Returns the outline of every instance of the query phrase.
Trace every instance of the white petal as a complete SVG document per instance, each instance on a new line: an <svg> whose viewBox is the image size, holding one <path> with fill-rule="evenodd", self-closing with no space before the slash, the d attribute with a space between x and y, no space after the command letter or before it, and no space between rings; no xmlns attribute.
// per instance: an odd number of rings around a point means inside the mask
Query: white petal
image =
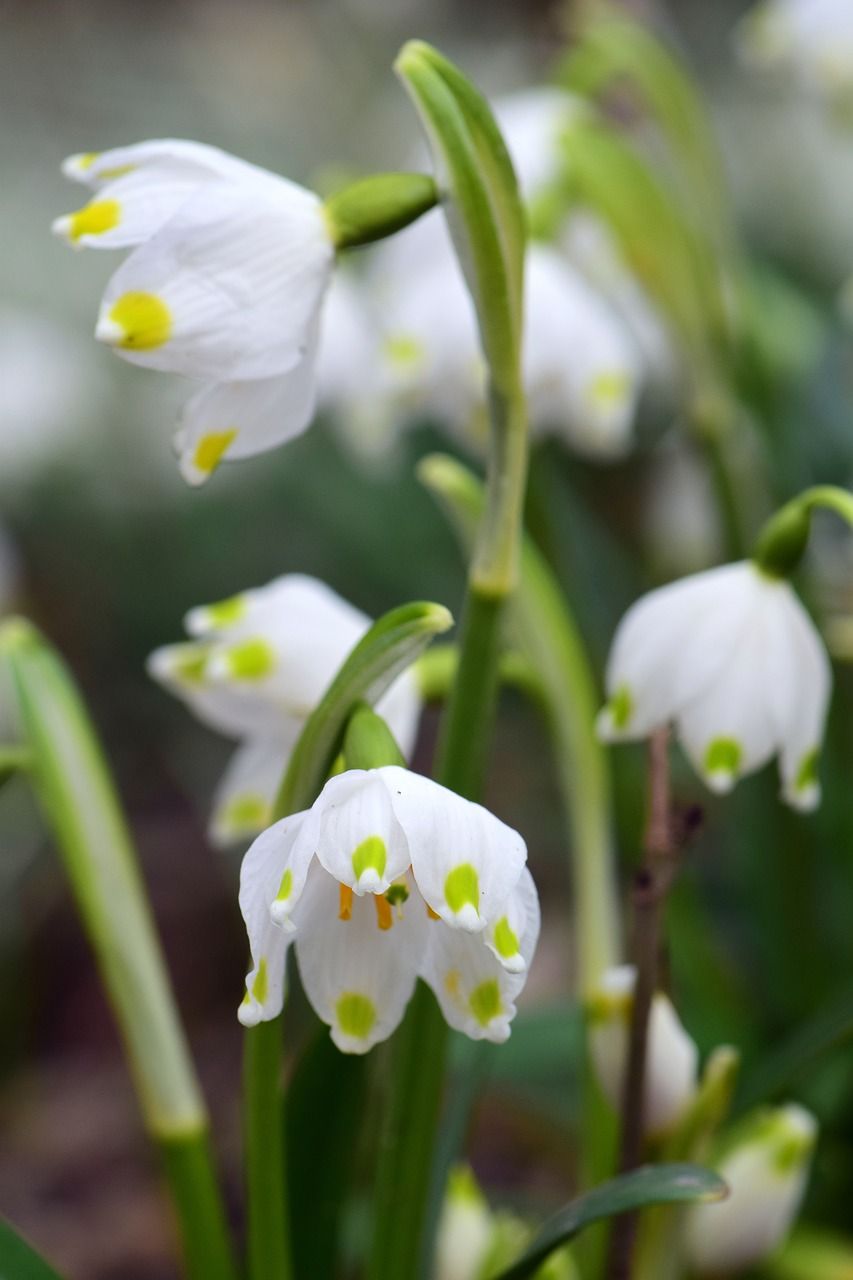
<svg viewBox="0 0 853 1280"><path fill-rule="evenodd" d="M293 368L305 356L332 268L333 248L319 199L311 193L271 177L268 181L243 184L220 181L205 183L152 239L135 250L109 281L95 334L133 363L203 379L228 381L272 377Z"/></svg>
<svg viewBox="0 0 853 1280"><path fill-rule="evenodd" d="M671 1130L695 1094L698 1068L698 1048L682 1025L671 1002L665 994L657 992L652 1001L647 1047L644 1098L644 1127L647 1134L658 1137ZM621 1106L624 1077L628 1056L630 1019L636 977L633 966L624 965L608 970L601 978L599 990L591 996L589 1008L590 1049L598 1080L611 1105L617 1109Z"/></svg>
<svg viewBox="0 0 853 1280"><path fill-rule="evenodd" d="M510 973L521 973L526 969L531 929L538 932L539 924L538 899L529 869L525 868L515 887L483 934L484 941L503 967Z"/></svg>
<svg viewBox="0 0 853 1280"><path fill-rule="evenodd" d="M786 718L777 725L781 743L780 770L783 781L783 795L788 803L801 810L812 810L819 804L820 787L817 775L817 761L823 736L832 682L831 666L823 640L792 590L787 587L783 600L782 622L786 627L786 637L793 651L793 678Z"/></svg>
<svg viewBox="0 0 853 1280"><path fill-rule="evenodd" d="M235 382L215 383L199 390L184 407L175 445L180 457L180 468L185 481L194 486L204 483L223 460L230 461L255 455L274 448L298 436L310 425L314 412L316 393L314 358L315 341L312 341L306 354L293 369L274 378Z"/></svg>
<svg viewBox="0 0 853 1280"><path fill-rule="evenodd" d="M352 888L358 895L384 893L408 868L411 860L405 835L392 807L390 796L377 771L350 770L329 780L314 805L319 821L316 854L320 862L337 881Z"/></svg>
<svg viewBox="0 0 853 1280"><path fill-rule="evenodd" d="M308 814L302 813L284 819L265 831L247 851L241 866L239 902L249 937L252 966L246 980L246 994L238 1012L239 1020L247 1026L271 1019L280 1012L283 1004L285 958L291 934L272 921L271 908L284 889L288 890L288 906L299 901L312 855L304 853L308 845L298 839L307 825ZM290 879L283 883L286 873Z"/></svg>
<svg viewBox="0 0 853 1280"><path fill-rule="evenodd" d="M98 189L132 172L150 172L163 167L193 175L200 181L210 178L223 177L246 181L263 175L264 171L217 148L184 139L158 139L98 152L81 153L70 156L61 164L64 176Z"/></svg>
<svg viewBox="0 0 853 1280"><path fill-rule="evenodd" d="M606 684L610 702L599 719L598 732L607 740L636 739L667 723L684 705L707 689L733 653L759 590L753 565L743 561L690 576L645 595L627 611L616 632L607 665Z"/></svg>
<svg viewBox="0 0 853 1280"><path fill-rule="evenodd" d="M529 872L525 868L519 881L518 891L525 919L521 943L521 949L525 972L509 973L487 945L485 936L448 928L443 922L435 921L430 926L428 946L421 975L433 990L449 1025L473 1039L486 1039L501 1043L508 1037L515 1012L515 1001L524 986L527 968L532 960L538 938L540 919L537 893Z"/></svg>
<svg viewBox="0 0 853 1280"><path fill-rule="evenodd" d="M202 722L218 732L234 738L283 736L291 739L302 724L292 716L288 721L282 709L234 685L230 686L211 680L209 667L213 649L208 643L190 643L161 646L149 656L146 666L149 674L171 693L181 698Z"/></svg>
<svg viewBox="0 0 853 1280"><path fill-rule="evenodd" d="M470 802L434 782L399 767L387 767L378 771L389 793L394 810L408 841L413 873L419 890L432 909L447 923L475 932L497 919L517 882L526 862L526 845L521 836L479 805Z"/></svg>
<svg viewBox="0 0 853 1280"><path fill-rule="evenodd" d="M219 847L224 847L254 837L271 825L274 805L296 737L295 731L287 743L283 738L251 740L237 748L215 792L210 827L211 841Z"/></svg>
<svg viewBox="0 0 853 1280"><path fill-rule="evenodd" d="M342 1052L362 1053L389 1036L399 1024L413 990L426 941L429 924L423 904L415 891L396 913L390 928L380 929L374 899L369 895L353 899L350 919L340 919L340 885L317 865L310 877L302 906L296 953L305 993L319 1017L330 1026L333 1041Z"/></svg>
<svg viewBox="0 0 853 1280"><path fill-rule="evenodd" d="M76 248L86 247L117 249L138 245L151 238L178 210L205 178L196 172L181 166L172 167L165 165L154 169L131 172L103 186L86 206L74 213L57 218L52 225L52 231Z"/></svg>

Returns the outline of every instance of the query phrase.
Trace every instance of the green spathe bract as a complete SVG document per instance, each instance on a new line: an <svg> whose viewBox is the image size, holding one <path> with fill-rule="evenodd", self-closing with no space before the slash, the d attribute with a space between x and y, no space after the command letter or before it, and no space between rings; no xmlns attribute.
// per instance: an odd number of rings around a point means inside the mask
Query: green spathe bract
<svg viewBox="0 0 853 1280"><path fill-rule="evenodd" d="M335 247L340 250L370 243L399 231L433 208L439 197L434 180L429 176L417 173L389 173L370 176L351 184L327 200L324 209Z"/></svg>

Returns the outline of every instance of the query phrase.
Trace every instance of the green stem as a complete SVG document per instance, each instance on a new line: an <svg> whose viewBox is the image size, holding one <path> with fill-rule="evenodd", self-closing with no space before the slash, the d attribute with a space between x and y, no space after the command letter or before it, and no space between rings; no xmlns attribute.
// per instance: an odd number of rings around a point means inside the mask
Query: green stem
<svg viewBox="0 0 853 1280"><path fill-rule="evenodd" d="M236 1274L207 1138L207 1114L187 1048L130 835L100 743L75 684L61 660L29 623L13 618L0 627L0 655L8 665L17 697L25 743L31 754L31 777L59 850L122 1037L147 1129L155 1142L170 1151L167 1165L191 1276L227 1280Z"/></svg>
<svg viewBox="0 0 853 1280"><path fill-rule="evenodd" d="M247 1205L247 1255L249 1280L289 1280L291 1271L286 1200L283 1108L284 1100L281 1084L283 1016L247 1029L244 1050L244 1128Z"/></svg>
<svg viewBox="0 0 853 1280"><path fill-rule="evenodd" d="M206 1131L194 1135L162 1139L159 1143L165 1174L177 1212L191 1280L233 1280L235 1272L231 1254L231 1244L224 1219L218 1186L214 1174L214 1162Z"/></svg>

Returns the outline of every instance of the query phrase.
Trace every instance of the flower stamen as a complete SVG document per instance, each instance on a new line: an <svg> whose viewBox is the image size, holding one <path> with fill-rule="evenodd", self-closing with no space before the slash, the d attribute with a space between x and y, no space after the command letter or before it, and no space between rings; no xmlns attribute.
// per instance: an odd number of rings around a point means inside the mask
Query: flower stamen
<svg viewBox="0 0 853 1280"><path fill-rule="evenodd" d="M341 884L339 887L339 919L343 921L350 921L352 916L353 889L347 885Z"/></svg>

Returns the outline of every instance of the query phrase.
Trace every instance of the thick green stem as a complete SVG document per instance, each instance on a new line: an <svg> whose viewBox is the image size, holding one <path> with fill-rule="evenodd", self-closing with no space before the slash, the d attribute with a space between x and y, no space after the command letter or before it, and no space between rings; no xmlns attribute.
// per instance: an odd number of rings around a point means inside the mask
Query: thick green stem
<svg viewBox="0 0 853 1280"><path fill-rule="evenodd" d="M94 951L122 1038L147 1129L156 1143L169 1152L167 1163L190 1274L224 1280L236 1274L207 1139L207 1116L188 1051L132 843L103 752L85 706L66 667L30 624L14 618L0 627L0 654L11 672L34 785L63 860L88 939Z"/></svg>
<svg viewBox="0 0 853 1280"><path fill-rule="evenodd" d="M247 1255L249 1280L290 1280L291 1270L286 1203L282 1073L282 1015L247 1030L244 1051L244 1130L247 1203Z"/></svg>
<svg viewBox="0 0 853 1280"><path fill-rule="evenodd" d="M190 1280L233 1280L235 1273L229 1238L223 1213L219 1190L214 1174L214 1162L206 1131L193 1135L163 1139L159 1143L165 1174L177 1212Z"/></svg>

